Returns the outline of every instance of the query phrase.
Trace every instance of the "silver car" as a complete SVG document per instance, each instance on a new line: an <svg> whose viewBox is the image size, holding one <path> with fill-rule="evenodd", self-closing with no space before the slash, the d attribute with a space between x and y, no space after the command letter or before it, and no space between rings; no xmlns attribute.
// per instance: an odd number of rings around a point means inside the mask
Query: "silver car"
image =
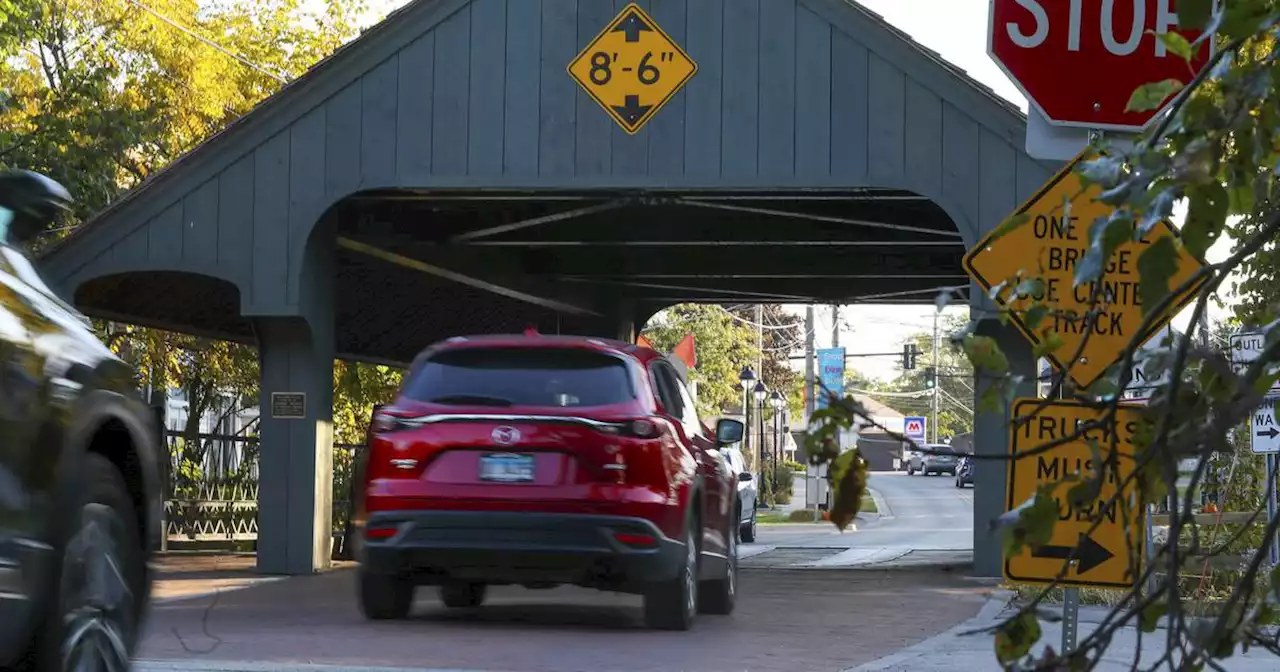
<svg viewBox="0 0 1280 672"><path fill-rule="evenodd" d="M756 513L758 497L758 492L755 474L748 470L739 444L720 449L729 465L731 473L736 474L740 507L739 516L739 536L742 542L755 542L757 526Z"/></svg>
<svg viewBox="0 0 1280 672"><path fill-rule="evenodd" d="M954 475L958 466L959 460L952 448L945 444L925 444L920 451L909 451L907 462L907 470L909 475L913 475L918 472L927 476L945 473Z"/></svg>

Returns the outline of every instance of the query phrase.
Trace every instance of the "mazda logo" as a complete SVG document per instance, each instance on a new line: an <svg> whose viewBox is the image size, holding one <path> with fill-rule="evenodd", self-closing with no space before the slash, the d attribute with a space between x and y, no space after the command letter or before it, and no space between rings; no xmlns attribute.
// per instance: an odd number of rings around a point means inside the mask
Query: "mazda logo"
<svg viewBox="0 0 1280 672"><path fill-rule="evenodd" d="M519 442L522 434L516 428L508 426L503 426L494 429L491 435L492 441L498 445L512 445Z"/></svg>

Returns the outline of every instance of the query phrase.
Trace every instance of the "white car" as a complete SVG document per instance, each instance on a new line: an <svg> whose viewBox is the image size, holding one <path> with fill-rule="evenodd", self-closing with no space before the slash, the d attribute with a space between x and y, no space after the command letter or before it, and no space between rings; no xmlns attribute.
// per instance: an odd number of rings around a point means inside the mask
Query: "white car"
<svg viewBox="0 0 1280 672"><path fill-rule="evenodd" d="M730 467L730 471L736 475L740 507L739 514L739 537L741 541L750 543L755 541L757 528L756 511L758 498L758 491L755 474L747 469L744 457L739 443L720 449Z"/></svg>

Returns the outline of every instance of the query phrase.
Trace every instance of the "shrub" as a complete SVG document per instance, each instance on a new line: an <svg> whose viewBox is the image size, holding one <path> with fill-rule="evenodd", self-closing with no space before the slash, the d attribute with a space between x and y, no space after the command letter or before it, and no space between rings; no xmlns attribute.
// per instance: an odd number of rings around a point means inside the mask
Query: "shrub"
<svg viewBox="0 0 1280 672"><path fill-rule="evenodd" d="M776 504L786 504L790 503L795 476L795 472L785 463L777 466L774 470L772 481L775 495L774 499Z"/></svg>

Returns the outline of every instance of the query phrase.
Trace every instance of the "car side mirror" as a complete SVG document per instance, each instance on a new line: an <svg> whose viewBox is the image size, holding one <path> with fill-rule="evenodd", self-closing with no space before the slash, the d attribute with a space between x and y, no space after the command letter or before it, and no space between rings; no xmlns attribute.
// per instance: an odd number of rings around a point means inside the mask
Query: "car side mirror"
<svg viewBox="0 0 1280 672"><path fill-rule="evenodd" d="M740 472L738 478L739 482L751 482L753 479L753 474L749 472Z"/></svg>
<svg viewBox="0 0 1280 672"><path fill-rule="evenodd" d="M743 438L745 427L741 421L730 419L721 419L717 422L716 429L716 439L718 446L722 447L734 444L740 442Z"/></svg>

